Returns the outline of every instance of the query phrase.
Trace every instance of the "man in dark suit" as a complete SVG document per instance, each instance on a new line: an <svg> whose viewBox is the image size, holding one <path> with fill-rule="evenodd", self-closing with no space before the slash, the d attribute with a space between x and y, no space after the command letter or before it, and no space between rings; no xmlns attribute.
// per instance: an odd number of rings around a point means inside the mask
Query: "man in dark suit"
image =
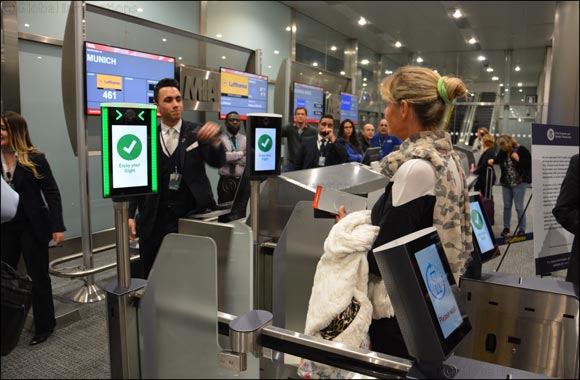
<svg viewBox="0 0 580 380"><path fill-rule="evenodd" d="M334 120L332 115L326 114L321 117L318 126L318 135L315 137L311 137L302 141L296 163L296 169L299 170L341 164L347 162L348 154L344 144L335 144L336 138L334 131Z"/></svg>
<svg viewBox="0 0 580 380"><path fill-rule="evenodd" d="M225 150L220 138L220 128L215 122L208 122L202 126L182 119L183 105L178 81L167 78L159 81L154 89L154 99L161 117L160 135L158 145L158 170L159 174L158 193L141 197L135 197L130 201L129 214L129 228L133 236L138 232L140 254L143 265L143 277L147 278L155 260L159 248L165 235L178 232L178 220L188 214L199 213L209 209L215 209L216 205L210 183L205 170L205 164L218 168L225 164ZM135 220L135 210L139 212Z"/></svg>
<svg viewBox="0 0 580 380"><path fill-rule="evenodd" d="M287 138L288 151L287 164L282 169L283 172L297 170L296 165L302 141L310 137L315 137L318 133L316 128L308 124L307 119L307 109L304 107L297 107L295 110L295 122L292 124L285 125L282 130L282 136Z"/></svg>
<svg viewBox="0 0 580 380"><path fill-rule="evenodd" d="M574 235L566 280L575 284L577 291L579 284L579 267L580 269L579 257L580 247L579 238L579 154L575 154L570 161L568 169L564 179L561 185L561 189L554 208L552 212L558 222L568 231Z"/></svg>

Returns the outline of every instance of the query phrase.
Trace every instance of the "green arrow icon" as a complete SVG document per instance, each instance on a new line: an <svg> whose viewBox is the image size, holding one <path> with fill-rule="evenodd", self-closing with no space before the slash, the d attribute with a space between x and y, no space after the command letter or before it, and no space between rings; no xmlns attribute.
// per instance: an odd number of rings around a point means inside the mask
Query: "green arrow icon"
<svg viewBox="0 0 580 380"><path fill-rule="evenodd" d="M145 111L144 111L145 110L141 111L138 115L139 118L144 121L143 113L144 115Z"/></svg>
<svg viewBox="0 0 580 380"><path fill-rule="evenodd" d="M258 148L263 152L268 152L272 147L273 143L272 139L269 135L263 134L258 140Z"/></svg>
<svg viewBox="0 0 580 380"><path fill-rule="evenodd" d="M118 120L124 115L118 110L116 110L118 117L117 115L116 120Z"/></svg>
<svg viewBox="0 0 580 380"><path fill-rule="evenodd" d="M120 157L128 161L134 160L141 154L142 148L142 144L140 140L137 136L131 134L127 134L120 138L117 145L117 151Z"/></svg>

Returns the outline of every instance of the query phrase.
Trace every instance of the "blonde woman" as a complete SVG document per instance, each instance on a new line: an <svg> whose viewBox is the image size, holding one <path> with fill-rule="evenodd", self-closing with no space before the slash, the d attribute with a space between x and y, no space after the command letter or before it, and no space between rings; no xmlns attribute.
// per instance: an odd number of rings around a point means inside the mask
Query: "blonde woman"
<svg viewBox="0 0 580 380"><path fill-rule="evenodd" d="M15 268L22 253L27 271L33 282L33 298L32 303L34 318L35 334L29 344L34 345L44 342L52 333L56 323L55 318L51 282L48 270L48 244L51 239L58 245L63 241L65 228L62 216L62 209L60 193L46 157L31 142L26 121L22 116L15 112L4 112L1 117L2 174L7 183L19 194L20 200L15 217L11 221L2 224L1 254L2 260Z"/></svg>
<svg viewBox="0 0 580 380"><path fill-rule="evenodd" d="M457 282L473 249L468 194L465 177L457 154L453 152L451 136L442 129L447 107L453 100L466 94L466 87L460 79L441 76L429 68L407 66L401 68L384 80L381 85L381 94L386 104L385 115L391 134L403 140L399 150L388 155L380 162L382 171L390 180L383 195L374 206L370 218L372 224L379 227L378 235L372 244L373 248L426 227L435 226L443 244L454 277ZM374 316L369 330L372 350L400 357L409 357L396 317L391 314ZM369 274L381 277L374 255L368 253ZM337 219L341 221L347 214L341 205Z"/></svg>
<svg viewBox="0 0 580 380"><path fill-rule="evenodd" d="M528 149L518 144L517 142L511 135L503 134L497 140L497 144L499 148L498 154L492 159L488 160L488 165L499 165L501 171L500 182L502 186L502 191L504 207L503 220L504 227L501 233L501 237L506 237L510 234L510 230L512 203L514 204L519 222L519 227L515 234L517 236L524 236L526 229L526 217L524 213L524 198L526 189L531 180L531 155Z"/></svg>

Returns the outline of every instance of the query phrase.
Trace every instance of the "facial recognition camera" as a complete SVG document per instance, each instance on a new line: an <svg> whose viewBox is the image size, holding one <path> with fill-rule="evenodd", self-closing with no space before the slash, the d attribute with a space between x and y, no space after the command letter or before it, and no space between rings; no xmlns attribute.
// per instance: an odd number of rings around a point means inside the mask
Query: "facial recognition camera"
<svg viewBox="0 0 580 380"><path fill-rule="evenodd" d="M251 113L247 115L246 131L247 141L246 163L248 171L249 179L263 179L269 176L275 176L280 174L281 142L282 115L266 113Z"/></svg>

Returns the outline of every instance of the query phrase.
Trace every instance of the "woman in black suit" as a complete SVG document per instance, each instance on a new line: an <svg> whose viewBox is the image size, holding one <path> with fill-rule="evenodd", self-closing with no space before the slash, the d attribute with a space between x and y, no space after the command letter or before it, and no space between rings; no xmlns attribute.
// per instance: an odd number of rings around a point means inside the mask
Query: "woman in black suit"
<svg viewBox="0 0 580 380"><path fill-rule="evenodd" d="M20 199L16 215L11 221L2 224L1 254L2 260L15 268L22 253L27 271L33 282L33 299L32 303L35 328L35 334L29 344L33 345L44 342L52 333L56 324L51 283L48 268L48 244L51 239L58 245L63 241L65 228L63 221L61 199L59 190L45 156L31 142L26 121L22 116L14 112L4 112L1 117L2 174L7 182L18 192Z"/></svg>
<svg viewBox="0 0 580 380"><path fill-rule="evenodd" d="M487 160L495 158L495 139L491 134L487 133L481 138L482 151L477 166L473 165L470 170L471 173L478 175L477 181L475 184L474 189L479 191L490 200L492 194L487 194L488 189L487 178L487 169L490 167ZM495 184L495 173L492 167L491 185Z"/></svg>

